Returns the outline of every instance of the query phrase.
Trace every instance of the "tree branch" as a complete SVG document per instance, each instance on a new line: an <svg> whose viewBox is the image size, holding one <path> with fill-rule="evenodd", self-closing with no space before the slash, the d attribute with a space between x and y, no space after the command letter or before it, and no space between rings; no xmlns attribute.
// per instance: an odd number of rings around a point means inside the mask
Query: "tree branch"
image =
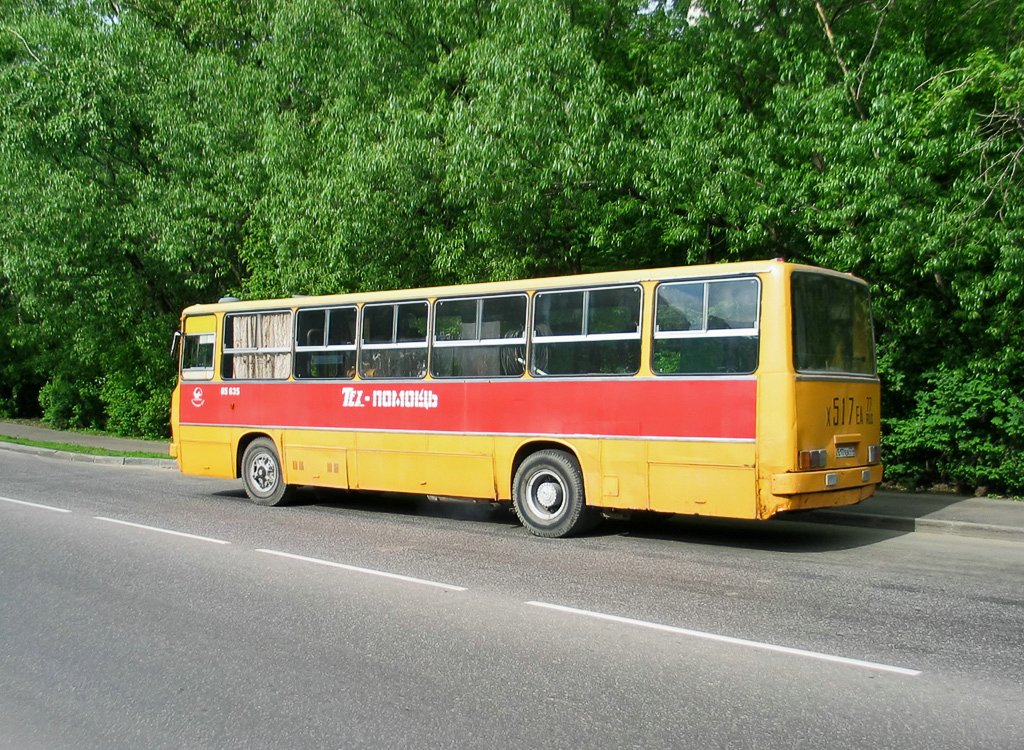
<svg viewBox="0 0 1024 750"><path fill-rule="evenodd" d="M16 30L8 26L3 26L2 30L9 32L21 42L25 49L32 58L34 60L45 69L49 69L44 61L33 51L25 38Z"/></svg>
<svg viewBox="0 0 1024 750"><path fill-rule="evenodd" d="M859 101L867 73L870 61L874 54L877 47L881 32L889 11L893 3L893 0L888 0L885 6L879 11L880 17L877 25L875 31L871 46L861 65L861 73L856 90L855 97Z"/></svg>
<svg viewBox="0 0 1024 750"><path fill-rule="evenodd" d="M850 71L838 48L835 37L829 20L825 10L820 0L815 0L815 7L824 30L826 37L835 56L838 64L843 74L844 82L849 78ZM853 104L861 120L867 120L867 116L861 105L857 90L847 84L847 88Z"/></svg>

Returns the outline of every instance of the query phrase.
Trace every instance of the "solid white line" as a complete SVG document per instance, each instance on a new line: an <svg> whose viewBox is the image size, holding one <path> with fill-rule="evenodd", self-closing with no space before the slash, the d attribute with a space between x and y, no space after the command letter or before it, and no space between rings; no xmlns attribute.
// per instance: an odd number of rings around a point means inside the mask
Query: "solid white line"
<svg viewBox="0 0 1024 750"><path fill-rule="evenodd" d="M105 517L95 516L94 519L97 520L161 533L181 537L223 545L228 545L230 542L222 540L156 527Z"/></svg>
<svg viewBox="0 0 1024 750"><path fill-rule="evenodd" d="M729 644L814 659L908 676L919 676L921 671L832 655L760 642L660 624L537 601L527 601L528 605L630 625Z"/></svg>
<svg viewBox="0 0 1024 750"><path fill-rule="evenodd" d="M71 513L71 510L40 504L4 497L0 497L0 501L41 509L64 513Z"/></svg>
<svg viewBox="0 0 1024 750"><path fill-rule="evenodd" d="M320 565L361 573L372 575L413 583L441 588L453 591L466 591L466 588L438 582L406 576L334 562L267 549L259 549L255 551L267 554Z"/></svg>

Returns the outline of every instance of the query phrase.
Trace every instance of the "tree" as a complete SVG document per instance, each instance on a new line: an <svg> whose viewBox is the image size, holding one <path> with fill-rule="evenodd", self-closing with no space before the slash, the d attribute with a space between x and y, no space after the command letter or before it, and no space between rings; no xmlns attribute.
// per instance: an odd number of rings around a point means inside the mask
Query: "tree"
<svg viewBox="0 0 1024 750"><path fill-rule="evenodd" d="M2 269L22 315L36 327L38 340L46 349L47 383L40 396L50 421L154 434L167 429L167 390L174 372L165 352L180 308L196 296L242 282L238 251L259 173L248 107L259 100L234 57L200 43L190 50L197 36L153 25L147 17L129 10L106 16L93 3L57 3L50 9L21 10L8 28L0 78L0 180ZM175 19L188 21L186 4Z"/></svg>
<svg viewBox="0 0 1024 750"><path fill-rule="evenodd" d="M873 283L890 477L909 483L943 481L1024 492L1021 420L1022 206L1024 7L1018 0L708 0L697 3L641 0L350 0L130 2L0 0L0 280L0 345L15 346L25 365L4 371L19 384L0 391L0 399L19 404L40 383L47 418L151 433L163 429L171 367L163 352L180 308L228 292L260 297L780 256L857 273Z"/></svg>

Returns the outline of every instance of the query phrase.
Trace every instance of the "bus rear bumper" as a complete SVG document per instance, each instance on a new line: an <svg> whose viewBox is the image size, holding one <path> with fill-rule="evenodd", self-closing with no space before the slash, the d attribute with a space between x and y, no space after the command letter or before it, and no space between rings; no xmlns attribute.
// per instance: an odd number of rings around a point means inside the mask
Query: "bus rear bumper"
<svg viewBox="0 0 1024 750"><path fill-rule="evenodd" d="M776 474L772 475L772 495L790 495L823 492L829 492L880 484L882 480L882 467L878 465L842 469L807 472Z"/></svg>
<svg viewBox="0 0 1024 750"><path fill-rule="evenodd" d="M854 504L871 496L882 480L882 465L875 465L822 471L776 474L772 475L772 495L783 501L775 510L796 510Z"/></svg>

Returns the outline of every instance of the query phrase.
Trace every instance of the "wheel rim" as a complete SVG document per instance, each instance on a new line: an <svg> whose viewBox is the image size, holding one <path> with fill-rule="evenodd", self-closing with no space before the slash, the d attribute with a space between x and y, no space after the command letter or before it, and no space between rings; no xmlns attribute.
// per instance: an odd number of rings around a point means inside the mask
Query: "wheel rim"
<svg viewBox="0 0 1024 750"><path fill-rule="evenodd" d="M565 512L568 490L563 478L550 471L539 471L530 477L526 487L526 502L528 509L533 516L539 520L547 522L555 519Z"/></svg>
<svg viewBox="0 0 1024 750"><path fill-rule="evenodd" d="M248 475L251 486L256 494L263 496L272 494L278 484L278 468L275 460L268 453L260 452L253 456L250 462Z"/></svg>

